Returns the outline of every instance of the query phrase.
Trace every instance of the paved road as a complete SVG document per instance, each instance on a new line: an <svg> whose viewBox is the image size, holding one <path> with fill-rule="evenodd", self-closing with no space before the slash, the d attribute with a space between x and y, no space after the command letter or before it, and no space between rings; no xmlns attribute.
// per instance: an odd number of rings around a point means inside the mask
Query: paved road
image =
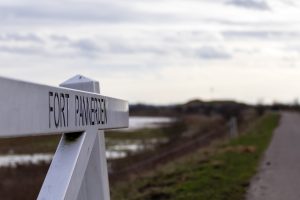
<svg viewBox="0 0 300 200"><path fill-rule="evenodd" d="M258 174L252 180L247 196L246 200L300 200L300 115L293 113L283 113L282 116L279 127L275 131L270 146L266 152Z"/></svg>

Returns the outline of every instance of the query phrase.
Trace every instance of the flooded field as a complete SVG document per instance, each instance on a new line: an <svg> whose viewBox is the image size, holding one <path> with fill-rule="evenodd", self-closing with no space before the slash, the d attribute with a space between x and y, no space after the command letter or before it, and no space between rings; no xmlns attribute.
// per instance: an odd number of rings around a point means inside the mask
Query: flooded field
<svg viewBox="0 0 300 200"><path fill-rule="evenodd" d="M106 155L107 159L111 160L116 159L123 158L127 156L143 150L148 149L154 148L155 145L166 141L166 139L158 138L153 134L150 139L148 136L146 141L143 137L136 137L129 139L125 139L122 135L132 131L136 131L140 129L151 129L166 125L174 121L174 119L165 117L130 117L129 124L130 122L129 128L125 129L121 131L116 131L112 134L121 136L119 137L109 137L110 133L106 134L106 144L107 148ZM18 165L25 165L45 163L50 163L53 157L54 150L57 144L58 140L56 138L56 143L52 145L53 152L37 152L33 153L19 152L15 150L13 146L7 148L7 153L1 151L0 160L0 167L15 167Z"/></svg>
<svg viewBox="0 0 300 200"><path fill-rule="evenodd" d="M192 102L192 111L187 103L181 107L176 107L176 111L174 114L174 107L152 109L141 112L136 111L136 116L149 115L160 117L130 117L129 122L129 128L120 130L110 130L105 132L106 155L108 163L108 169L110 185L112 188L121 181L133 176L138 176L158 166L179 158L207 145L212 141L218 138L223 138L228 128L227 124L231 110L222 109L218 115L219 103L213 111L208 112L207 109L211 107L211 103L195 112L195 102ZM55 135L9 138L0 138L0 194L2 199L36 199L38 193L45 177L51 161L62 134ZM253 111L242 113L240 119L246 122L250 121L248 115L252 116ZM203 110L207 114L200 114ZM172 116L174 117L161 117L162 116ZM24 198L24 193L28 195ZM160 113L167 113L163 115Z"/></svg>
<svg viewBox="0 0 300 200"><path fill-rule="evenodd" d="M53 154L33 154L31 155L1 155L0 158L0 167L15 167L19 165L27 165L45 163L50 163L53 157Z"/></svg>
<svg viewBox="0 0 300 200"><path fill-rule="evenodd" d="M175 120L174 118L164 117L130 117L129 120L129 128L125 129L121 129L120 131L131 131L139 129L148 128L155 128L163 126L168 124L174 121Z"/></svg>
<svg viewBox="0 0 300 200"><path fill-rule="evenodd" d="M110 160L124 158L130 155L134 155L134 154L139 152L153 149L158 145L166 143L169 140L166 136L160 133L159 128L165 127L169 125L173 122L175 122L175 118L161 117L130 117L129 122L129 128L125 129L121 129L116 131L111 131L106 134L106 150L107 148L106 155L110 163Z"/></svg>

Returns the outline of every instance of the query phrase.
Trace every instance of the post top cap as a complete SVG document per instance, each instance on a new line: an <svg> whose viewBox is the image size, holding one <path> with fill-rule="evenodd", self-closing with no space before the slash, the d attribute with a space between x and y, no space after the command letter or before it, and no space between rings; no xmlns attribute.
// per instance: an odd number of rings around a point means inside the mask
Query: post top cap
<svg viewBox="0 0 300 200"><path fill-rule="evenodd" d="M82 75L78 74L62 83L61 85L67 85L72 84L83 83L94 82L98 82L98 81L88 78Z"/></svg>
<svg viewBox="0 0 300 200"><path fill-rule="evenodd" d="M100 89L99 82L95 80L91 79L81 75L77 75L73 77L64 82L59 85L60 87L64 87L74 89L79 90L96 93L100 93Z"/></svg>

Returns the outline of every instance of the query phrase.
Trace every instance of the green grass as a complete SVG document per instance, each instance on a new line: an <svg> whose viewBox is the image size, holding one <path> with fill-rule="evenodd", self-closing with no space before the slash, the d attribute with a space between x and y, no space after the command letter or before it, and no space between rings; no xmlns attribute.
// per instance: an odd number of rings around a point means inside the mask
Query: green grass
<svg viewBox="0 0 300 200"><path fill-rule="evenodd" d="M0 154L22 154L43 153L54 153L56 149L60 139L61 135L48 135L46 136L28 136L24 137L8 138L1 138L0 141Z"/></svg>
<svg viewBox="0 0 300 200"><path fill-rule="evenodd" d="M184 158L160 167L160 168L141 177L135 178L129 182L116 184L112 189L112 199L117 200L157 200L161 199L184 200L239 200L243 199L251 178L256 172L257 167L261 157L268 145L272 136L272 132L277 125L279 120L279 115L273 114L268 114L258 120L251 129L238 138L205 149L194 153Z"/></svg>
<svg viewBox="0 0 300 200"><path fill-rule="evenodd" d="M132 131L122 131L124 132L118 131L109 131L105 132L108 133L105 135L107 139L118 140L140 140L145 139L158 138L165 137L165 134L162 129L158 128L151 129L147 128L143 128L145 129L141 129Z"/></svg>
<svg viewBox="0 0 300 200"><path fill-rule="evenodd" d="M149 128L145 128L136 130L128 131L114 131L112 130L106 131L106 137L107 139L120 140L139 140L155 138L168 138L180 136L180 134L186 130L187 128L187 124L181 121L177 121L179 122L174 122L165 127Z"/></svg>
<svg viewBox="0 0 300 200"><path fill-rule="evenodd" d="M44 153L54 153L58 145L61 135L57 134L58 135L34 136L30 136L11 138L0 138L0 155L7 154L21 154ZM185 130L185 124L178 122L166 127L160 128L147 128L131 131L124 132L116 131L105 131L106 144L109 148L110 145L121 144L125 141L136 141L134 140L146 141L152 139L168 139L174 136L178 135Z"/></svg>

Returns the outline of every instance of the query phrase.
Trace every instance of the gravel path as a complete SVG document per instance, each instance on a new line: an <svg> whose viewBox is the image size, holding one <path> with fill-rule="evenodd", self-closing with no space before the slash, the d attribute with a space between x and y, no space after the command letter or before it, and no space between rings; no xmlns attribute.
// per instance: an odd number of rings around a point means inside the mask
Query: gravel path
<svg viewBox="0 0 300 200"><path fill-rule="evenodd" d="M300 115L295 113L290 113L284 112L282 116L279 127L275 131L270 145L265 154L264 158L261 163L260 169L257 175L253 179L247 194L247 200L300 200Z"/></svg>

